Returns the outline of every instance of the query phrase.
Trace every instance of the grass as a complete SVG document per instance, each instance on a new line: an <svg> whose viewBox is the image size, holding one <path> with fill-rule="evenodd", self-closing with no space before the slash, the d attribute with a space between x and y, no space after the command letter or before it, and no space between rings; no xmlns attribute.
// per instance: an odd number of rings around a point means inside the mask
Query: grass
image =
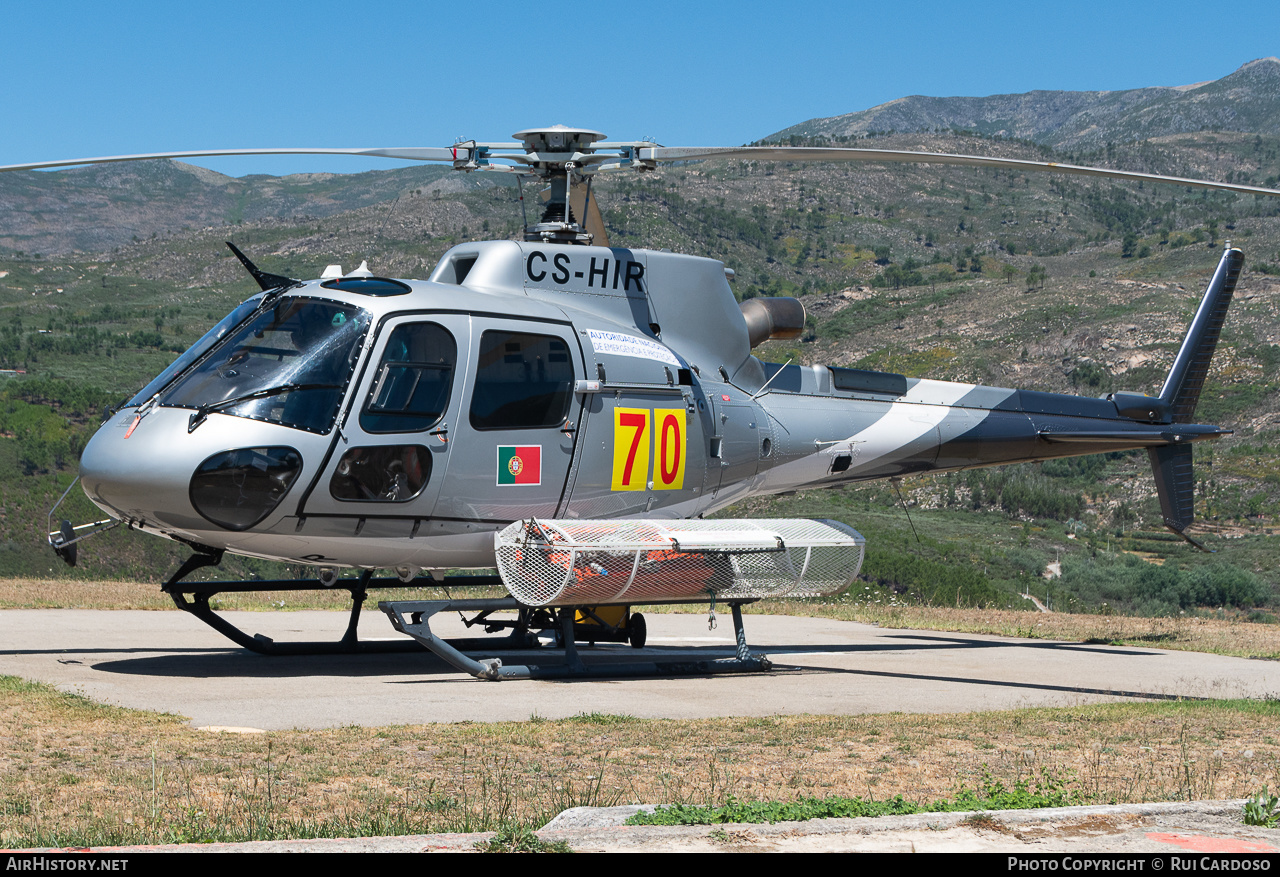
<svg viewBox="0 0 1280 877"><path fill-rule="evenodd" d="M171 598L162 592L158 584L121 580L93 581L66 579L37 579L0 579L0 609L48 609L52 608L158 610L176 610ZM349 610L351 603L350 593L341 589L317 589L304 591L270 591L254 593L223 593L214 598L218 608L228 610L308 610L312 609ZM398 588L394 589L369 589L364 609L375 609L379 600L443 599L444 593L440 588ZM506 596L505 589L467 588L461 592L470 597Z"/></svg>
<svg viewBox="0 0 1280 877"><path fill-rule="evenodd" d="M1239 613L1229 614L1150 618L1116 615L1024 612L1011 610L894 605L871 605L830 601L766 601L749 608L752 612L783 615L817 616L877 624L883 627L975 633L1026 638L1141 646L1255 658L1280 659L1280 625L1244 621Z"/></svg>
<svg viewBox="0 0 1280 877"><path fill-rule="evenodd" d="M1076 801L1111 802L1239 798L1280 782L1280 744L1275 734L1280 705L1274 701L1114 704L954 715L792 716L655 721L590 713L573 719L237 734L201 732L175 716L108 707L42 684L0 676L0 847L75 846L486 831L534 830L564 808L636 802L721 807L733 802L798 802L836 797L903 801L918 806L996 784L1007 790L1031 787L1047 776Z"/></svg>
<svg viewBox="0 0 1280 877"><path fill-rule="evenodd" d="M886 800L862 797L829 796L825 798L804 798L792 801L743 802L732 798L718 806L673 805L635 814L626 823L633 825L658 825L756 823L832 818L851 818L941 812L1054 808L1082 803L1079 792L1067 790L1063 782L1046 769L1033 781L1034 789L1025 777L1008 789L998 780L987 777L978 791L965 788L947 798L930 802L912 803L900 794ZM978 813L967 818L966 823L992 817Z"/></svg>

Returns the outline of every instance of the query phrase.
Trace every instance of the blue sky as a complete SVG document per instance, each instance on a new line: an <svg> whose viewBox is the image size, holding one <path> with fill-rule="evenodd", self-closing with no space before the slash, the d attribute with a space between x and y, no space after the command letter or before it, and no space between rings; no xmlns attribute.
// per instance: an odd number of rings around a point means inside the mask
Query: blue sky
<svg viewBox="0 0 1280 877"><path fill-rule="evenodd" d="M653 138L667 145L740 144L809 118L856 111L909 94L978 95L1045 89L1100 90L1189 83L1222 77L1253 58L1280 55L1280 3L1248 0L1225 7L1202 2L1038 4L995 2L981 4L908 2L793 5L760 2L522 3L279 2L23 2L2 0L0 35L0 164L97 155L186 149L282 146L446 146L459 137L498 141L523 128L559 123L598 129L614 139ZM288 157L199 161L230 175L326 170L356 171L393 163L362 159Z"/></svg>

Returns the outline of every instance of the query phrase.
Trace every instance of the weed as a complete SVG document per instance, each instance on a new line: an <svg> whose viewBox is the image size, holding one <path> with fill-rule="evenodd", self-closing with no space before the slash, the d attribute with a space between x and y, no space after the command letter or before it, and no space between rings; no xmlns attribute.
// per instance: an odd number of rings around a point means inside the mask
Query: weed
<svg viewBox="0 0 1280 877"><path fill-rule="evenodd" d="M476 849L483 852L512 853L570 853L574 851L566 841L547 842L541 839L533 830L523 826L505 825L497 831L491 839L474 844Z"/></svg>
<svg viewBox="0 0 1280 877"><path fill-rule="evenodd" d="M584 712L569 718L565 721L577 723L608 726L628 723L637 721L636 717L625 714L613 714L594 712L588 713Z"/></svg>
<svg viewBox="0 0 1280 877"><path fill-rule="evenodd" d="M594 773L586 777L584 782L575 784L573 780L566 777L559 782L550 796L550 809L556 812L579 807L611 807L620 804L623 792L620 788L606 794L603 788L608 752L598 755Z"/></svg>
<svg viewBox="0 0 1280 877"><path fill-rule="evenodd" d="M1006 831L1007 827L997 819L988 813L982 812L976 812L965 817L960 823L964 826L978 830L999 831Z"/></svg>
<svg viewBox="0 0 1280 877"><path fill-rule="evenodd" d="M1265 786L1261 793L1250 797L1246 802L1243 809L1243 820L1246 825L1274 828L1280 823L1280 795L1270 795Z"/></svg>
<svg viewBox="0 0 1280 877"><path fill-rule="evenodd" d="M961 789L953 797L926 804L911 803L899 795L887 800L853 797L801 798L793 801L773 802L745 802L730 796L723 805L714 807L680 804L659 808L651 813L636 813L626 824L673 825L688 824L756 823L805 820L823 818L846 818L971 810L1029 809L1068 806L1082 802L1077 792L1067 790L1065 782L1051 771L1042 770L1031 789L1023 779L1010 788L987 774L980 790Z"/></svg>

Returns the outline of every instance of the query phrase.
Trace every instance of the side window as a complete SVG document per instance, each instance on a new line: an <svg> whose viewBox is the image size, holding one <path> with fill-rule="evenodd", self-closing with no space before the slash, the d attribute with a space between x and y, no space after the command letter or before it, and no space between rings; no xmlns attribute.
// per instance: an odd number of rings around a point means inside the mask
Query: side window
<svg viewBox="0 0 1280 877"><path fill-rule="evenodd" d="M485 331L481 337L476 379L470 410L470 424L478 430L531 428L556 426L564 420L571 400L574 383L573 365L566 342L559 337L504 331Z"/></svg>
<svg viewBox="0 0 1280 877"><path fill-rule="evenodd" d="M331 496L343 501L386 502L406 502L416 497L430 478L431 454L425 447L418 445L390 446L354 448L346 452L339 462L330 483Z"/></svg>
<svg viewBox="0 0 1280 877"><path fill-rule="evenodd" d="M401 324L390 335L367 403L360 416L361 429L369 433L394 433L420 431L436 423L442 416L448 405L457 355L456 341L449 332L436 323Z"/></svg>

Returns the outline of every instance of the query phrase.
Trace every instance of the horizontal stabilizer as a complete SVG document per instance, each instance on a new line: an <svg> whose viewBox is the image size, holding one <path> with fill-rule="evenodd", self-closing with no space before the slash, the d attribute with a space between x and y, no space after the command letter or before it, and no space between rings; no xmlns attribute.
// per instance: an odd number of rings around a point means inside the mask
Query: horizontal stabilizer
<svg viewBox="0 0 1280 877"><path fill-rule="evenodd" d="M1212 426L1190 425L1171 429L1166 425L1160 428L1142 429L1046 429L1038 432L1038 438L1049 443L1062 444L1103 444L1107 445L1126 444L1139 447L1145 446L1172 445L1198 441L1216 439L1232 434L1232 430Z"/></svg>
<svg viewBox="0 0 1280 877"><path fill-rule="evenodd" d="M850 584L862 566L864 538L853 529L837 521L797 519L639 520L527 520L515 522L494 535L498 570L506 588L522 604L534 606L568 606L748 599L788 596L813 597L838 593Z"/></svg>

